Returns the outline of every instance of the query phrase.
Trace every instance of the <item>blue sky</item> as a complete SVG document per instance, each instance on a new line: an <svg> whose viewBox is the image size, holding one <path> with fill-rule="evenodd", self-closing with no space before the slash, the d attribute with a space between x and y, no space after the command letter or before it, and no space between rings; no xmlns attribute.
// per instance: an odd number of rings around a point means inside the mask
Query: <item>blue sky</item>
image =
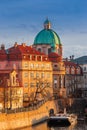
<svg viewBox="0 0 87 130"><path fill-rule="evenodd" d="M4 43L7 46L5 47L9 47L15 43L13 42L18 42L19 44L23 42L25 42L29 45L31 45L33 42L36 35L39 31L43 29L43 23L47 17L48 17L52 24L52 28L55 32L56 31L60 38L63 46L63 53L64 57L68 57L74 54L76 58L77 57L84 55L87 55L87 0L0 0L0 44Z"/></svg>

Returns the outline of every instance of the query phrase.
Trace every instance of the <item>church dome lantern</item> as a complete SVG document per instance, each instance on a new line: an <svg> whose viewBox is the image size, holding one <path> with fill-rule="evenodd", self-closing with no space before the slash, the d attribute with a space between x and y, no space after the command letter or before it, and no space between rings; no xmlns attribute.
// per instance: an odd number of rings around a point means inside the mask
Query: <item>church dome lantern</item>
<svg viewBox="0 0 87 130"><path fill-rule="evenodd" d="M46 19L44 23L44 29L50 29L51 25L50 21L47 19Z"/></svg>
<svg viewBox="0 0 87 130"><path fill-rule="evenodd" d="M61 42L59 37L55 31L51 29L51 23L47 18L44 23L44 29L39 32L36 36L34 40L34 46L39 46L40 48L39 49L35 48L38 50L41 48L44 48L43 47L43 45L46 45L46 47L49 51L50 48L50 51L48 53L50 52L54 52L58 53L59 49L60 45L61 47ZM42 53L43 51L43 49L42 49ZM47 52L47 50L45 51Z"/></svg>

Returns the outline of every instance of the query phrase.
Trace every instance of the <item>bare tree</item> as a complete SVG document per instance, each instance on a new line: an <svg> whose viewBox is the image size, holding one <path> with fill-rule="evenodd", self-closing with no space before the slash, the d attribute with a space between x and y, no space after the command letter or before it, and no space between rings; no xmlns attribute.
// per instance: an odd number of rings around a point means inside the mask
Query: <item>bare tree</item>
<svg viewBox="0 0 87 130"><path fill-rule="evenodd" d="M36 80L36 84L35 88L36 86L35 92L32 92L30 97L31 97L32 102L36 102L37 103L39 101L43 100L48 99L52 96L50 91L52 88L51 89L50 84L46 79L43 83L43 80L39 78L40 79L34 79Z"/></svg>

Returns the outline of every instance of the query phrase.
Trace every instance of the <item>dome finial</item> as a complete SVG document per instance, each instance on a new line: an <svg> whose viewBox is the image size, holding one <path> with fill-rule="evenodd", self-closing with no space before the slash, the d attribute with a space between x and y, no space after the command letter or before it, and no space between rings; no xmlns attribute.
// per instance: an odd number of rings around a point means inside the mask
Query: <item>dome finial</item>
<svg viewBox="0 0 87 130"><path fill-rule="evenodd" d="M51 25L50 21L48 19L48 17L47 17L44 23L44 28L46 29L50 29Z"/></svg>

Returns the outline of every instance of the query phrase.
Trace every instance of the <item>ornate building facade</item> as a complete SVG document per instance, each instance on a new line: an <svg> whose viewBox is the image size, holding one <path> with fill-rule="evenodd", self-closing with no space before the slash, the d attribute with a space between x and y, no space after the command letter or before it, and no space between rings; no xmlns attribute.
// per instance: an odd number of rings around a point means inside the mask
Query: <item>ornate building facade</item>
<svg viewBox="0 0 87 130"><path fill-rule="evenodd" d="M3 109L11 109L23 107L23 87L19 81L17 76L17 72L14 70L9 70L3 69L5 70L0 71L0 110Z"/></svg>
<svg viewBox="0 0 87 130"><path fill-rule="evenodd" d="M36 36L33 45L29 46L24 43L20 44L16 43L12 47L7 49L2 45L1 44L0 55L0 107L3 108L16 108L25 106L29 106L30 102L39 102L37 101L48 99L53 96L58 97L66 97L66 89L68 94L69 92L70 94L71 89L77 88L77 84L73 86L73 82L76 82L77 77L81 74L81 68L77 65L66 62L63 61L62 52L62 45L59 37L55 31L51 29L51 24L49 20L47 19L44 23L44 29L42 29ZM2 84L5 83L7 84Z"/></svg>
<svg viewBox="0 0 87 130"><path fill-rule="evenodd" d="M81 56L83 57L79 57L75 59L73 59L73 62L77 64L81 67L83 72L82 83L82 89L81 87L82 91L82 97L87 97L87 56Z"/></svg>
<svg viewBox="0 0 87 130"><path fill-rule="evenodd" d="M7 71L10 75L10 73L15 67L16 72L18 73L17 76L18 79L22 86L23 91L22 100L23 103L27 102L27 105L29 105L29 102L32 101L36 100L40 100L40 98L47 98L51 96L52 96L53 92L52 85L53 76L52 75L52 65L47 55L46 55L42 53L37 51L30 46L28 46L24 43L20 45L17 43L15 43L14 46L5 50L4 48L0 50L0 68L0 72L2 73L6 73ZM13 85L13 82L16 83L16 81L15 77L11 78L10 77L11 87L10 85L11 89ZM18 86L16 86L16 89L18 89ZM4 89L6 86L5 84Z"/></svg>
<svg viewBox="0 0 87 130"><path fill-rule="evenodd" d="M83 81L82 80L83 76L82 69L79 65L67 59L65 60L64 61L66 73L65 78L65 83L67 94L67 96L74 97L81 97L81 92Z"/></svg>
<svg viewBox="0 0 87 130"><path fill-rule="evenodd" d="M53 88L53 92L55 96L64 96L64 97L66 96L65 81L65 68L64 64L62 60L62 45L59 37L55 31L51 29L51 24L49 20L47 18L46 21L44 23L44 29L41 30L36 36L34 41L33 48L34 48L39 51L44 53L47 54L52 64L53 76L53 82L52 80Z"/></svg>

